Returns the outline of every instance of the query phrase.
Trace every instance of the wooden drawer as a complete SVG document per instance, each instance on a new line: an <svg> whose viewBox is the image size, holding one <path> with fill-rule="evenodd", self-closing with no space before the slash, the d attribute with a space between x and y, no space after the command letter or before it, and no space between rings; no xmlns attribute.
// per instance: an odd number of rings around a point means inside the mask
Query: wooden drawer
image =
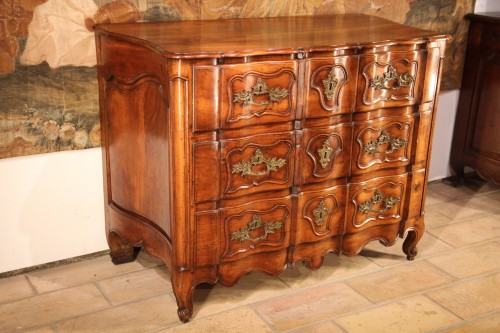
<svg viewBox="0 0 500 333"><path fill-rule="evenodd" d="M420 78L424 76L424 67L422 59L422 52L415 51L413 52L394 52L384 53L361 57L356 109L360 111L371 110L381 108L412 105L419 102L423 80Z"/></svg>
<svg viewBox="0 0 500 333"><path fill-rule="evenodd" d="M340 177L346 177L349 175L351 142L352 138L352 124L348 123L317 129L304 129L302 134L300 158L297 164L300 170L300 184L319 182Z"/></svg>
<svg viewBox="0 0 500 333"><path fill-rule="evenodd" d="M306 74L305 89L306 95L304 100L306 101L304 112L304 118L310 118L327 117L332 115L350 113L354 110L357 77L358 57L344 57L335 57L332 59L319 59L311 60L306 62Z"/></svg>
<svg viewBox="0 0 500 333"><path fill-rule="evenodd" d="M355 123L354 128L352 156L352 173L357 174L387 168L404 166L410 163L414 121L413 115L409 115L398 117L387 117L365 122L359 122Z"/></svg>
<svg viewBox="0 0 500 333"><path fill-rule="evenodd" d="M279 62L255 63L248 64L228 65L221 66L221 128L236 128L251 125L291 121L295 119L297 82L297 63L293 61Z"/></svg>
<svg viewBox="0 0 500 333"><path fill-rule="evenodd" d="M221 141L221 173L222 197L241 196L256 192L280 189L291 187L293 182L294 168L295 142L295 136L293 131L289 132L264 134L251 136L239 139Z"/></svg>
<svg viewBox="0 0 500 333"><path fill-rule="evenodd" d="M296 241L297 244L301 243L314 242L329 237L342 235L344 231L345 219L345 203L347 190L347 186L337 186L322 191L306 192L298 194L297 224Z"/></svg>
<svg viewBox="0 0 500 333"><path fill-rule="evenodd" d="M346 225L346 234L358 232L369 228L387 224L393 224L401 221L404 207L407 178L407 174L397 176L383 177L362 183L350 185L348 193L348 215Z"/></svg>
<svg viewBox="0 0 500 333"><path fill-rule="evenodd" d="M274 251L286 248L289 244L292 205L290 197L276 199L272 199L261 201L251 202L247 204L234 207L230 207L221 209L221 247L222 251L221 260L228 261L236 260L242 257L258 253Z"/></svg>

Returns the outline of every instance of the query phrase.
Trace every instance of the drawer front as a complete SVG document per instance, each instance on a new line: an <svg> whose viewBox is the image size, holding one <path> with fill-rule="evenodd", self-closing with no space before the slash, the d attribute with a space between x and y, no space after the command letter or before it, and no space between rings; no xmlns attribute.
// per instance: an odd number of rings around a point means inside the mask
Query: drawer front
<svg viewBox="0 0 500 333"><path fill-rule="evenodd" d="M297 65L295 61L274 63L273 62L230 65L221 66L221 128L236 128L250 125L271 123L291 121L295 119L297 80Z"/></svg>
<svg viewBox="0 0 500 333"><path fill-rule="evenodd" d="M338 186L326 190L311 192L299 193L298 198L297 223L296 244L302 243L313 242L329 237L342 235L344 231L345 219L345 203L347 186Z"/></svg>
<svg viewBox="0 0 500 333"><path fill-rule="evenodd" d="M401 117L381 118L376 120L365 122L359 122L354 125L354 141L352 153L352 173L357 174L387 168L404 166L410 163L414 121L414 117L411 115Z"/></svg>
<svg viewBox="0 0 500 333"><path fill-rule="evenodd" d="M330 179L341 177L346 177L349 175L352 128L352 124L340 124L342 125L331 126L319 129L307 129L303 130L300 156L300 159L297 164L300 169L300 181L302 184L307 183L321 182Z"/></svg>
<svg viewBox="0 0 500 333"><path fill-rule="evenodd" d="M258 253L280 250L289 246L289 242L291 219L291 197L277 199L272 199L264 201L258 201L238 206L233 208L221 209L221 235L221 244L222 254L221 259L224 261L230 261L239 259L246 256Z"/></svg>
<svg viewBox="0 0 500 333"><path fill-rule="evenodd" d="M335 57L332 59L311 60L306 62L306 90L305 118L311 118L327 117L332 115L349 113L353 112L355 99L358 63L358 57Z"/></svg>
<svg viewBox="0 0 500 333"><path fill-rule="evenodd" d="M392 224L400 222L404 213L404 206L407 178L407 174L397 176L385 177L363 183L350 185L348 193L348 216L346 226L346 232L347 234L361 231L368 228L388 224Z"/></svg>
<svg viewBox="0 0 500 333"><path fill-rule="evenodd" d="M362 57L360 61L360 67L357 103L356 109L361 111L381 108L412 105L419 102L423 80L424 71L422 59L422 52L395 52L385 53Z"/></svg>
<svg viewBox="0 0 500 333"><path fill-rule="evenodd" d="M222 158L221 173L222 197L241 196L256 192L280 189L282 189L292 186L294 171L295 139L294 132L287 132L285 133L274 133L262 135L257 135L239 139L231 140L224 140L221 142Z"/></svg>

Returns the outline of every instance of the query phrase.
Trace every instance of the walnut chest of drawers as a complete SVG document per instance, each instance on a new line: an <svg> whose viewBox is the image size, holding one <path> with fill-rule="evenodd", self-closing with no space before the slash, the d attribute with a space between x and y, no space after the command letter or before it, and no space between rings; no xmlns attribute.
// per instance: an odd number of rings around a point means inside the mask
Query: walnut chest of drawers
<svg viewBox="0 0 500 333"><path fill-rule="evenodd" d="M398 237L406 237L402 248L410 261L417 254L416 245L424 231L423 211L435 106L447 36L404 26L379 18L361 15L327 16L105 25L96 28L103 153L107 237L113 263L132 261L140 246L163 260L170 271L180 319L185 322L192 316L192 294L196 285L203 282L233 285L243 274L256 270L275 275L301 261L313 270L319 268L327 252L356 256L369 241L378 240L386 245L393 245Z"/></svg>

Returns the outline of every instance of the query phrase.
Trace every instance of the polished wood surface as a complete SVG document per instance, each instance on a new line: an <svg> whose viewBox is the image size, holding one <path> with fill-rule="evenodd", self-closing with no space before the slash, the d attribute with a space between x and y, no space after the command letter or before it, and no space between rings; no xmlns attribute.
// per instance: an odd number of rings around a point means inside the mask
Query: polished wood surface
<svg viewBox="0 0 500 333"><path fill-rule="evenodd" d="M452 167L455 173L457 182L462 183L465 177L464 168L471 167L484 179L493 183L500 184L500 86L500 12L466 15L470 21L469 36L462 84L457 111L450 161Z"/></svg>
<svg viewBox="0 0 500 333"><path fill-rule="evenodd" d="M192 296L196 285L206 282L232 286L246 273L257 270L276 275L300 261L313 270L320 267L327 252L356 256L368 242L377 240L388 246L404 236L403 250L410 261L417 255L416 245L424 233L424 202L437 94L447 36L402 26L382 19L360 15L191 22L102 25L96 27L105 188L106 228L113 263L132 261L140 247L163 259L170 272L180 320L188 321L193 312Z"/></svg>

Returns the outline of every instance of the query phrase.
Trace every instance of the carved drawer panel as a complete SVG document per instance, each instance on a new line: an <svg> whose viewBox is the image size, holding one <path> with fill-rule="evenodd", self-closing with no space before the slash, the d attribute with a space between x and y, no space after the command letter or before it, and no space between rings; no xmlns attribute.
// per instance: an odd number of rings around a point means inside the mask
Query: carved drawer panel
<svg viewBox="0 0 500 333"><path fill-rule="evenodd" d="M270 199L262 201L251 202L247 204L225 209L221 209L221 260L228 261L236 260L242 257L257 253L280 250L289 246L290 229L291 221L291 197L276 199Z"/></svg>
<svg viewBox="0 0 500 333"><path fill-rule="evenodd" d="M275 133L256 135L244 138L232 140L223 140L221 143L221 173L222 195L224 197L247 195L254 192L281 189L292 186L294 173L295 137L294 132L286 132L284 133Z"/></svg>
<svg viewBox="0 0 500 333"><path fill-rule="evenodd" d="M352 158L352 173L355 174L386 168L403 166L410 164L414 119L412 115L407 116L383 118L365 122L361 122L355 123L354 128Z"/></svg>
<svg viewBox="0 0 500 333"><path fill-rule="evenodd" d="M350 185L348 195L348 210L349 214L346 224L346 234L353 233L372 227L388 224L393 224L401 221L404 207L407 178L407 174L396 176L384 177L358 184L354 184Z"/></svg>
<svg viewBox="0 0 500 333"><path fill-rule="evenodd" d="M348 123L317 129L303 129L300 158L297 164L300 168L300 184L308 183L319 182L334 178L349 176L350 157L352 130L352 125Z"/></svg>
<svg viewBox="0 0 500 333"><path fill-rule="evenodd" d="M391 52L362 57L360 61L360 68L356 110L370 110L387 107L412 105L418 103L420 97L422 80L419 78L424 75L424 63L422 60L422 52Z"/></svg>
<svg viewBox="0 0 500 333"><path fill-rule="evenodd" d="M312 192L303 192L298 195L297 224L296 243L314 242L329 237L342 235L344 231L345 217L345 205L347 186L337 186L325 190Z"/></svg>
<svg viewBox="0 0 500 333"><path fill-rule="evenodd" d="M249 64L227 65L221 67L221 128L236 128L251 125L290 121L295 119L297 80L297 63L293 61L286 62L254 63Z"/></svg>
<svg viewBox="0 0 500 333"><path fill-rule="evenodd" d="M349 113L353 111L356 88L358 61L358 57L335 57L331 59L312 60L306 62L306 78L309 78L305 82L306 86L304 91L306 92L305 117L308 118L327 117L332 115Z"/></svg>

